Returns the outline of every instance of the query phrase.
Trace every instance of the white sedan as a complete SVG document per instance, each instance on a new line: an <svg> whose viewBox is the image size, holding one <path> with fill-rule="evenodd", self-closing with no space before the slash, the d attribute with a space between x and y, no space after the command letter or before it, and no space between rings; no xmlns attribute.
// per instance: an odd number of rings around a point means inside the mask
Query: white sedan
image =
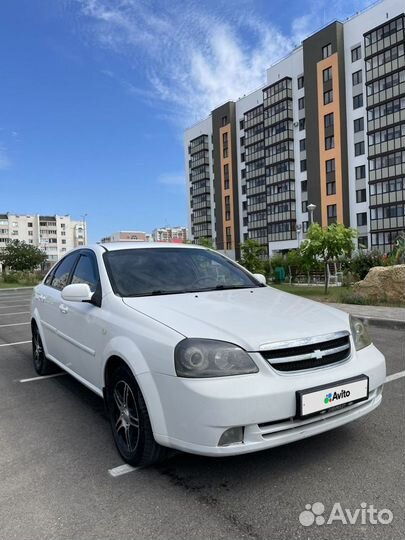
<svg viewBox="0 0 405 540"><path fill-rule="evenodd" d="M54 266L33 294L32 313L33 357L36 371L44 376L58 365L105 400L114 439L121 456L131 465L147 465L162 459L173 449L210 456L226 456L266 449L308 437L348 423L370 412L381 403L385 372L385 357L373 346L363 322L329 307L266 287L263 275L253 275L231 260L214 251L197 246L172 244L115 243L75 249Z"/></svg>

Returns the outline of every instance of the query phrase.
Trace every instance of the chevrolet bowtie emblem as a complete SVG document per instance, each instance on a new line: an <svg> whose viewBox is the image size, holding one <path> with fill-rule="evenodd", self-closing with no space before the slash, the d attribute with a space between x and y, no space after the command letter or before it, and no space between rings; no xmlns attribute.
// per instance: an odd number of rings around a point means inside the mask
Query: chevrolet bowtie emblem
<svg viewBox="0 0 405 540"><path fill-rule="evenodd" d="M321 350L317 349L318 350L315 350L313 354L314 354L315 358L319 360L322 359L323 355Z"/></svg>

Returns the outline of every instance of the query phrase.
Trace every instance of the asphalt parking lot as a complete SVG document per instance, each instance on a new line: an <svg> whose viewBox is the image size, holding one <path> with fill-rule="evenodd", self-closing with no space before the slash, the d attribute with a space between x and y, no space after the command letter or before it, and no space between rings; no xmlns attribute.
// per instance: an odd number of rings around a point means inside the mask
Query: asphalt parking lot
<svg viewBox="0 0 405 540"><path fill-rule="evenodd" d="M405 388L405 329L371 327L373 341L387 357L387 375L401 374L396 378L391 376L384 389L383 404L370 415L342 428L280 448L234 458L216 459L180 454L156 468L138 470L112 477L122 462L114 446L102 401L68 375L37 379L31 361L29 314L31 290L0 290L0 535L1 539L149 539L274 539L323 538L389 539L405 538L405 453L404 406ZM362 522L359 517L354 525L337 521L305 527L298 518L308 505L316 502L324 504L326 519L335 502L353 512L364 504L392 511L393 518L390 524Z"/></svg>

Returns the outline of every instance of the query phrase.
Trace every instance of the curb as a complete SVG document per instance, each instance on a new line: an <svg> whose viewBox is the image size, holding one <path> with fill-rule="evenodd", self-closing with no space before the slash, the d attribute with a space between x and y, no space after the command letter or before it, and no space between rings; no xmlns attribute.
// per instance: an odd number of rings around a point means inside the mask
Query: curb
<svg viewBox="0 0 405 540"><path fill-rule="evenodd" d="M405 320L381 318L366 317L358 316L359 318L365 320L369 325L384 328L390 328L395 330L398 329L405 329Z"/></svg>

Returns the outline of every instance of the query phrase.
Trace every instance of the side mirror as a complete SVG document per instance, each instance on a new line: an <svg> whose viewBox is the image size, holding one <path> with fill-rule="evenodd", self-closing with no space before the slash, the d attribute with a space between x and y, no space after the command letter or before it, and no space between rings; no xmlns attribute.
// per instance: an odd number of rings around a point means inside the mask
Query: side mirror
<svg viewBox="0 0 405 540"><path fill-rule="evenodd" d="M262 274L258 273L253 274L253 275L257 281L263 285L267 285L266 277Z"/></svg>
<svg viewBox="0 0 405 540"><path fill-rule="evenodd" d="M93 295L88 284L80 283L72 284L66 286L62 291L61 295L63 300L73 302L87 302L91 301Z"/></svg>

